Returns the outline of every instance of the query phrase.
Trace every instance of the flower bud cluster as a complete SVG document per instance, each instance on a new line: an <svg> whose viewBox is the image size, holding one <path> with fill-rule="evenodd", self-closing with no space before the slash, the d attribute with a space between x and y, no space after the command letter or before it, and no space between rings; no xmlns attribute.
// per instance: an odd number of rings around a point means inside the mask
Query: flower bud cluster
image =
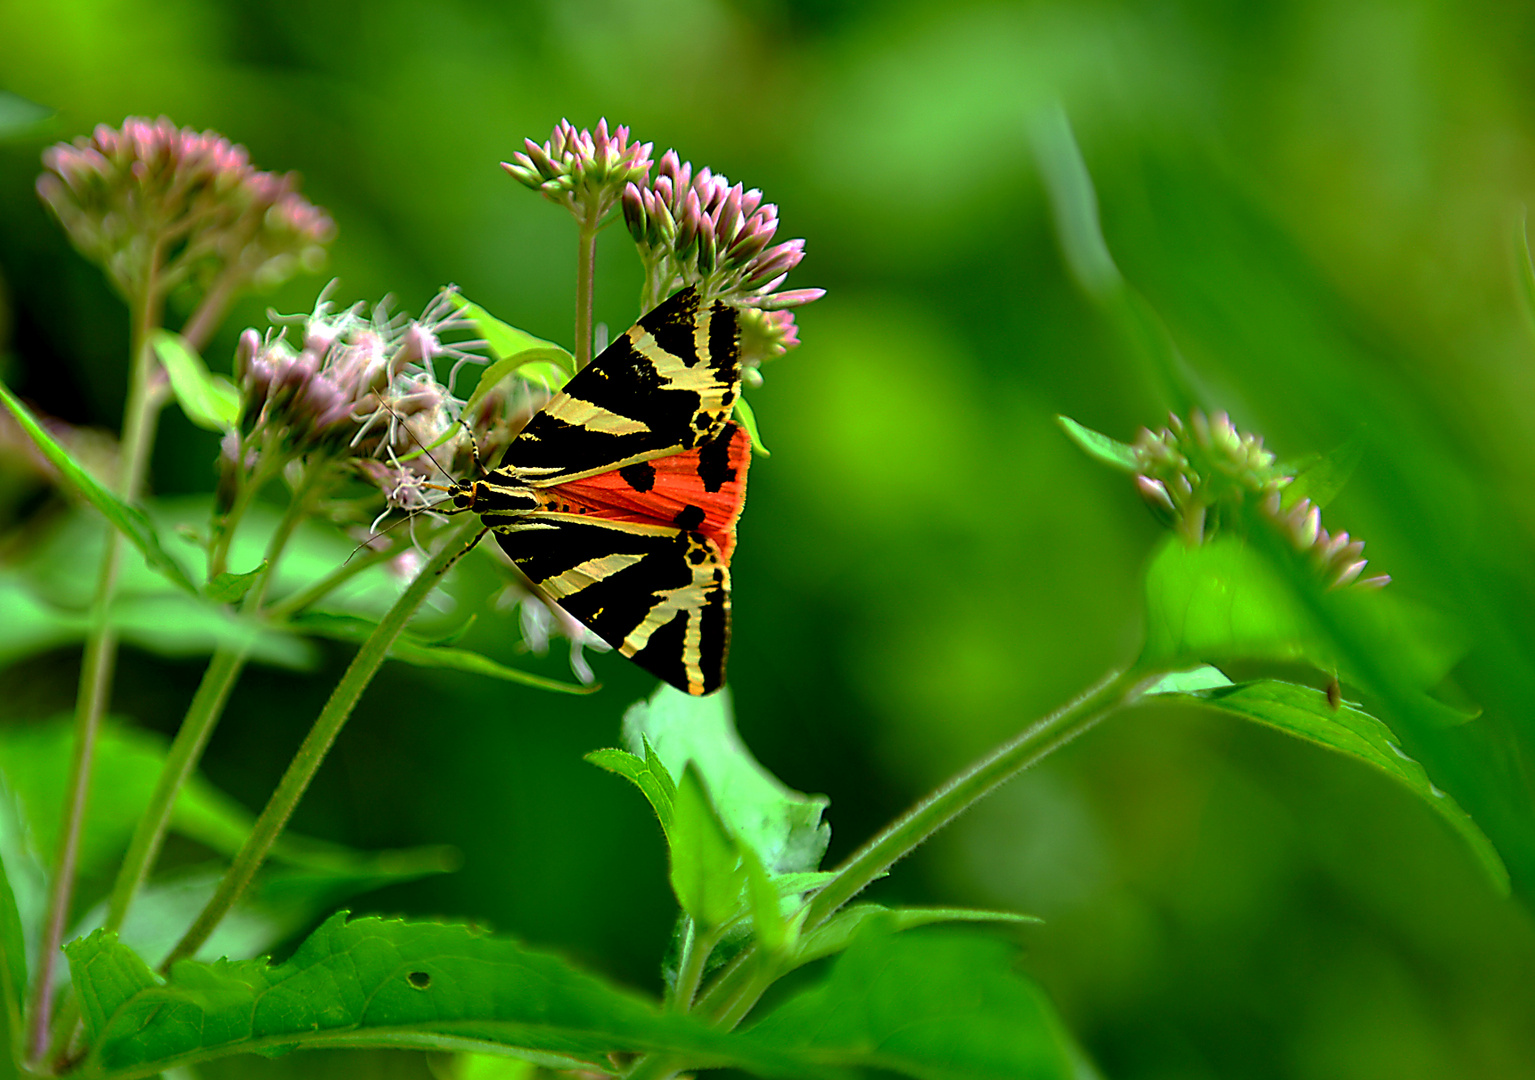
<svg viewBox="0 0 1535 1080"><path fill-rule="evenodd" d="M445 343L443 333L468 327L443 293L419 319L391 318L382 306L367 314L362 304L338 311L323 298L311 315L292 321L301 324L301 341L297 347L288 340L288 326L263 336L248 328L241 337L235 356L235 376L241 387L244 404L239 430L225 451L226 468L253 468L248 456L257 451L295 459L316 453L351 460L358 470L384 492L391 506L414 509L432 502L423 485L435 479L433 459L452 469L457 456L469 457L469 438L458 421L462 402L451 393L452 374L445 385L437 378L435 362L445 358L458 366L484 359L471 351L479 342ZM429 458L421 447L433 447Z"/></svg>
<svg viewBox="0 0 1535 1080"><path fill-rule="evenodd" d="M1305 498L1286 508L1281 492L1296 480L1263 445L1262 437L1239 432L1224 412L1208 417L1196 408L1187 421L1170 414L1168 426L1155 433L1143 428L1132 447L1137 459L1136 489L1158 518L1195 544L1236 523L1236 515L1251 496L1263 517L1300 552L1307 554L1330 589L1352 584L1368 587L1384 586L1390 577L1380 576L1361 580L1364 541L1350 541L1347 532L1334 536L1321 526L1320 508Z"/></svg>
<svg viewBox="0 0 1535 1080"><path fill-rule="evenodd" d="M168 288L193 275L207 279L233 272L235 288L251 282L267 286L319 265L336 230L329 216L297 193L297 175L262 172L251 166L245 149L211 132L180 129L164 116L157 121L129 117L119 130L100 125L90 137L55 145L43 153L44 170L36 189L83 255L102 266L116 286L127 295L142 295L151 287Z"/></svg>
<svg viewBox="0 0 1535 1080"><path fill-rule="evenodd" d="M647 272L647 294L657 302L678 288L695 285L706 299L722 299L743 308L742 361L750 368L799 344L791 309L822 297L824 289L776 291L805 255L802 238L772 244L778 225L778 208L763 200L763 194L704 168L696 170L670 149L661 157L653 183L630 183L624 188L622 202L625 222L640 251Z"/></svg>
<svg viewBox="0 0 1535 1080"><path fill-rule="evenodd" d="M610 134L605 118L600 120L595 131L579 130L563 118L543 145L525 139L526 152L514 153L512 162L502 162L503 168L519 182L570 210L579 219L595 224L615 205L628 183L644 182L652 166L650 143L629 143L629 128L620 125Z"/></svg>
<svg viewBox="0 0 1535 1080"><path fill-rule="evenodd" d="M1329 588L1340 588L1352 584L1366 588L1379 588L1391 582L1389 575L1377 575L1367 578L1360 577L1368 562L1361 556L1365 545L1363 540L1351 540L1347 531L1332 535L1320 523L1320 508L1305 497L1287 509L1283 507L1280 494L1276 491L1266 496L1260 504L1261 509L1298 551L1309 555L1312 564Z"/></svg>

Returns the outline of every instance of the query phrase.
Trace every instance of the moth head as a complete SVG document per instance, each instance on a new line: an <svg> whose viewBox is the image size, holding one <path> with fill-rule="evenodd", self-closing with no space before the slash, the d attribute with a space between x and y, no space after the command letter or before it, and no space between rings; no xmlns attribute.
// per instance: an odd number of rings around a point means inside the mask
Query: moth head
<svg viewBox="0 0 1535 1080"><path fill-rule="evenodd" d="M483 486L479 481L472 484L461 484L452 489L451 498L456 510L472 510L476 504L478 491Z"/></svg>

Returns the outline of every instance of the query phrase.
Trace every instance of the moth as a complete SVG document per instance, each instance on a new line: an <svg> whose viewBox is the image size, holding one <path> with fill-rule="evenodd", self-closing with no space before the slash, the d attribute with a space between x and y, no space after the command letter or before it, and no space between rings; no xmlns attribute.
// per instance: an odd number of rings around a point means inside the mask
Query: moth
<svg viewBox="0 0 1535 1080"><path fill-rule="evenodd" d="M716 300L705 309L691 286L654 308L567 383L511 442L498 468L450 489L454 509L476 513L509 557L537 588L617 650L655 676L692 695L709 694L723 685L730 633L730 566L750 456L750 437L729 418L740 390L739 325L736 309Z"/></svg>

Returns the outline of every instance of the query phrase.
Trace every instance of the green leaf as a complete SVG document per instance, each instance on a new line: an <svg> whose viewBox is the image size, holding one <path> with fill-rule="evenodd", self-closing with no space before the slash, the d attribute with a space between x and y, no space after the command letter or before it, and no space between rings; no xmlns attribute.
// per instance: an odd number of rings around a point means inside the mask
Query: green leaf
<svg viewBox="0 0 1535 1080"><path fill-rule="evenodd" d="M546 349L554 351L566 362L567 369L573 366L573 356L554 342L537 337L500 320L456 291L450 294L450 300L466 318L473 322L486 342L488 350L499 360L535 349Z"/></svg>
<svg viewBox="0 0 1535 1080"><path fill-rule="evenodd" d="M0 141L11 141L38 133L44 122L56 115L54 111L9 92L0 90Z"/></svg>
<svg viewBox="0 0 1535 1080"><path fill-rule="evenodd" d="M1362 459L1364 447L1363 440L1356 435L1329 453L1304 460L1288 467L1295 474L1295 480L1283 490L1283 503L1287 508L1307 497L1318 507L1326 507L1345 486Z"/></svg>
<svg viewBox="0 0 1535 1080"><path fill-rule="evenodd" d="M764 457L769 457L770 453L765 446L759 434L754 413L744 397L738 395L733 409L734 417L746 431L751 441L754 451Z"/></svg>
<svg viewBox="0 0 1535 1080"><path fill-rule="evenodd" d="M868 920L821 984L790 998L748 1032L760 1041L798 1053L823 1065L874 1069L925 1080L1072 1080L1074 1049L1042 990L1015 969L1015 950L1004 942L972 934L930 931L918 934L897 934L889 916Z"/></svg>
<svg viewBox="0 0 1535 1080"><path fill-rule="evenodd" d="M550 392L558 392L570 378L571 374L563 365L563 361L543 360L524 360L516 366L517 375L526 381L540 385Z"/></svg>
<svg viewBox="0 0 1535 1080"><path fill-rule="evenodd" d="M532 381L541 382L551 390L559 389L574 371L574 358L569 352L556 344L537 337L501 321L457 292L452 292L449 297L463 316L473 322L495 360L485 368L475 389L464 406L463 413L470 413L486 395L507 377L516 372Z"/></svg>
<svg viewBox="0 0 1535 1080"><path fill-rule="evenodd" d="M329 919L282 965L260 961L180 962L163 984L133 951L101 931L66 946L91 1052L75 1075L85 1080L146 1077L175 1066L235 1053L284 1051L291 1048L391 1047L500 1053L558 1068L613 1072L609 1054L657 1050L684 1056L691 1067L738 1065L769 1076L816 1076L823 1071L741 1035L713 1030L688 1015L663 1012L648 1002L577 970L558 958L465 927L364 918L347 922L343 912Z"/></svg>
<svg viewBox="0 0 1535 1080"><path fill-rule="evenodd" d="M150 340L168 376L174 394L183 411L192 422L202 427L218 431L230 431L239 419L241 408L240 390L228 379L211 373L200 355L178 334L163 329L155 332Z"/></svg>
<svg viewBox="0 0 1535 1080"><path fill-rule="evenodd" d="M1090 456L1102 463L1121 471L1132 473L1139 471L1139 462L1133 447L1086 427L1063 415L1058 415L1056 419L1058 424L1075 443Z"/></svg>
<svg viewBox="0 0 1535 1080"><path fill-rule="evenodd" d="M888 908L874 902L847 906L831 918L803 936L787 970L844 951L862 928L872 920L878 920L891 931L903 931L937 923L952 922L1035 924L1042 922L1038 917L1016 913L958 908Z"/></svg>
<svg viewBox="0 0 1535 1080"><path fill-rule="evenodd" d="M443 668L486 676L555 692L584 695L600 689L598 685L587 686L559 681L509 667L471 650L433 645L416 635L406 632L400 635L389 654L391 658L420 667ZM361 642L372 633L376 623L360 616L310 612L292 618L287 625L301 632L340 641Z"/></svg>
<svg viewBox="0 0 1535 1080"><path fill-rule="evenodd" d="M496 361L486 367L464 407L464 414L470 414L487 395L506 378L517 373L552 390L559 389L569 377L569 372L561 366L564 360L563 349L539 347L528 349Z"/></svg>
<svg viewBox="0 0 1535 1080"><path fill-rule="evenodd" d="M220 574L207 584L205 590L207 597L217 603L230 604L239 604L268 566L268 562L264 559L255 569L244 573L226 571Z"/></svg>
<svg viewBox="0 0 1535 1080"><path fill-rule="evenodd" d="M1273 680L1259 681L1160 695L1163 700L1181 700L1259 723L1360 760L1389 776L1423 800L1464 839L1496 887L1505 895L1509 892L1509 875L1498 853L1484 833L1452 797L1432 783L1422 766L1404 752L1386 723L1346 702L1334 710L1323 692L1309 687Z"/></svg>
<svg viewBox="0 0 1535 1080"><path fill-rule="evenodd" d="M671 883L681 907L705 930L721 927L740 911L745 875L737 845L715 813L697 766L689 762L678 785L673 810L673 822L670 836Z"/></svg>
<svg viewBox="0 0 1535 1080"><path fill-rule="evenodd" d="M626 778L637 787L651 805L663 830L670 843L676 787L673 779L646 740L643 746L647 756L643 757L618 749L602 749L586 754L584 760Z"/></svg>
<svg viewBox="0 0 1535 1080"><path fill-rule="evenodd" d="M790 919L786 919L781 894L752 849L744 847L739 849L745 877L747 898L755 939L769 956L778 956L790 942L792 926ZM799 907L796 897L794 906Z"/></svg>
<svg viewBox="0 0 1535 1080"><path fill-rule="evenodd" d="M1325 670L1336 664L1336 656L1287 582L1262 555L1235 537L1219 537L1192 548L1175 537L1168 537L1149 565L1146 576L1147 630L1142 660L1152 666L1228 658L1284 660L1305 659Z"/></svg>
<svg viewBox="0 0 1535 1080"><path fill-rule="evenodd" d="M696 765L715 808L728 831L739 842L753 849L771 876L816 870L829 842L830 828L820 820L828 801L822 796L808 796L790 789L760 765L741 741L733 723L728 690L695 698L662 683L648 701L636 703L626 711L623 722L624 741L632 752L643 753L647 740L669 774L678 777L689 762Z"/></svg>
<svg viewBox="0 0 1535 1080"><path fill-rule="evenodd" d="M22 1017L27 991L27 958L23 925L16 898L12 888L8 863L14 860L7 857L14 845L8 842L0 842L0 1003L4 1006L10 1047L24 1047ZM5 828L12 823L6 819L0 827Z"/></svg>
<svg viewBox="0 0 1535 1080"><path fill-rule="evenodd" d="M141 511L118 498L75 461L71 455L48 434L32 414L4 385L0 383L0 399L12 413L45 458L58 469L65 483L89 502L136 546L149 565L164 575L181 589L195 596L201 595L182 567L165 552L153 527Z"/></svg>
<svg viewBox="0 0 1535 1080"><path fill-rule="evenodd" d="M1206 665L1187 671L1175 672L1164 675L1141 691L1145 696L1191 693L1208 689L1226 687L1232 685L1231 680L1215 667Z"/></svg>
<svg viewBox="0 0 1535 1080"><path fill-rule="evenodd" d="M90 792L90 813L80 849L79 868L84 876L105 876L125 850L137 821L147 806L165 758L168 743L156 734L109 721L103 726L96 745ZM31 853L46 862L54 855L73 747L73 725L65 718L46 724L0 726L0 783L14 797ZM286 833L273 850L273 857L287 865L342 876L415 876L444 861L442 849L372 855ZM171 830L223 854L232 856L245 840L255 819L248 811L197 773L183 786L172 815Z"/></svg>
<svg viewBox="0 0 1535 1080"><path fill-rule="evenodd" d="M195 959L211 961L223 956L256 956L309 928L347 899L375 889L457 869L461 857L453 848L426 848L361 857L354 853L340 865L323 869L284 867L268 867L199 949ZM120 941L155 964L165 957L204 908L223 876L223 863L189 868L156 879L140 890L118 935ZM108 907L104 901L85 915L70 936L83 937L104 925Z"/></svg>

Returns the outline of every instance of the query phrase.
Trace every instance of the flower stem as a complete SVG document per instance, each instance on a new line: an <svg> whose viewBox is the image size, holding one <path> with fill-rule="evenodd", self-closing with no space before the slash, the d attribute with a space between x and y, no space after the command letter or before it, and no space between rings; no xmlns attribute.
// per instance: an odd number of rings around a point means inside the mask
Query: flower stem
<svg viewBox="0 0 1535 1080"><path fill-rule="evenodd" d="M1038 721L942 786L854 853L836 871L836 876L811 899L803 926L814 929L898 861L993 790L1092 727L1132 698L1140 675L1128 672L1111 674L1074 701Z"/></svg>
<svg viewBox="0 0 1535 1080"><path fill-rule="evenodd" d="M139 820L110 896L105 930L120 930L134 897L150 875L168 829L178 795L197 766L248 658L249 642L217 648L166 757L148 805ZM260 609L280 559L296 527L309 514L316 491L324 486L324 466L312 473L316 478L296 492L266 548L266 568L242 604L242 614L253 615Z"/></svg>
<svg viewBox="0 0 1535 1080"><path fill-rule="evenodd" d="M383 550L370 550L354 557L314 583L271 605L267 610L267 615L273 619L282 620L294 616L325 597L355 576L394 557L399 553L396 546L392 544Z"/></svg>
<svg viewBox="0 0 1535 1080"><path fill-rule="evenodd" d="M84 650L77 700L73 752L37 973L30 1005L31 1027L28 1048L32 1058L39 1061L47 1051L57 961L71 909L80 844L87 807L96 739L110 694L119 638L109 624L109 611L115 594L122 555L121 533L109 527L92 604L91 626ZM126 501L135 499L142 488L159 409L163 401L163 386L157 385L158 366L149 343L151 332L159 325L161 305L157 289L151 283L131 305L130 348L132 362L122 435L118 492Z"/></svg>
<svg viewBox="0 0 1535 1080"><path fill-rule="evenodd" d="M175 962L193 956L244 892L280 834L356 704L410 618L454 561L468 550L463 540L482 528L476 518L455 529L448 530L440 547L366 640L343 675L208 904L161 966L167 972Z"/></svg>
<svg viewBox="0 0 1535 1080"><path fill-rule="evenodd" d="M694 921L690 926L677 977L670 999L670 1005L674 1010L686 1012L690 1009L703 975L708 958L721 938L722 928L701 930Z"/></svg>
<svg viewBox="0 0 1535 1080"><path fill-rule="evenodd" d="M598 220L594 207L588 207L584 217L579 218L575 343L575 362L577 371L582 370L592 360L595 249L598 230Z"/></svg>
<svg viewBox="0 0 1535 1080"><path fill-rule="evenodd" d="M191 348L200 353L224 319L232 302L244 281L244 274L234 262L225 267L203 297L197 308L183 326L181 334Z"/></svg>

